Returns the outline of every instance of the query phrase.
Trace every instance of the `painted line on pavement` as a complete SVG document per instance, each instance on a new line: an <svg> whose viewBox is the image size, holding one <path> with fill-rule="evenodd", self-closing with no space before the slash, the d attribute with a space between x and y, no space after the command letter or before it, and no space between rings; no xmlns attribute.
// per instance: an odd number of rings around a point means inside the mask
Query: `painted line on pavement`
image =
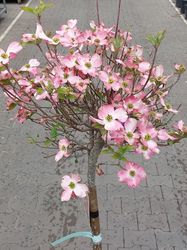
<svg viewBox="0 0 187 250"><path fill-rule="evenodd" d="M180 12L178 8L176 7L172 0L169 0L169 1L171 4L175 9L180 16L182 20L183 20L186 25L187 23L187 21L184 17Z"/></svg>
<svg viewBox="0 0 187 250"><path fill-rule="evenodd" d="M0 43L2 41L13 27L15 24L17 22L24 12L24 10L21 10L15 18L10 24L0 37ZM27 4L26 3L25 7L29 6L32 1L33 0L29 0Z"/></svg>

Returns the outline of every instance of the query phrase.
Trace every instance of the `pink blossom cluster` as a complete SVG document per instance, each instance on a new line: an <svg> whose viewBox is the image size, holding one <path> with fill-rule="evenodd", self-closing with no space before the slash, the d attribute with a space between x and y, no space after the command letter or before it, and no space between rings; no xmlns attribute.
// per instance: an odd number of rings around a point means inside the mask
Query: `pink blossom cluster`
<svg viewBox="0 0 187 250"><path fill-rule="evenodd" d="M132 45L132 37L130 32L120 30L116 33L114 27L107 28L103 23L97 25L92 21L88 30L82 31L77 27L77 20L70 20L53 34L44 32L43 27L38 23L34 34L24 34L20 42L14 42L9 45L7 50L0 49L0 86L3 90L7 98L7 109L11 110L16 107L18 108L16 118L22 123L29 119L49 129L56 123L62 122L61 131L62 138L51 142L60 149L55 157L56 161L71 154L73 149L81 150L80 146L75 139L71 141L72 131L67 135L67 129L83 132L99 131L106 147L111 146L120 147L124 145L130 145L133 153L140 154L146 159L150 159L154 155L159 153L159 145L176 140L177 136L186 133L182 120L175 129L166 125L170 115L176 114L178 110L173 108L167 100L167 96L173 84L172 77L178 77L185 70L183 65L176 64L174 74L166 75L163 66L155 64L156 50L155 55L151 62L144 58L142 45ZM39 59L33 58L17 69L11 68L11 60L27 45L36 45L46 60L46 65L42 67ZM119 180L133 187L137 186L145 176L144 170L136 164L128 161L125 166L118 174ZM62 199L67 200L73 192L78 196L83 197L85 192L81 193L78 185L79 179L66 177L62 186L66 189ZM84 150L85 145L81 145Z"/></svg>

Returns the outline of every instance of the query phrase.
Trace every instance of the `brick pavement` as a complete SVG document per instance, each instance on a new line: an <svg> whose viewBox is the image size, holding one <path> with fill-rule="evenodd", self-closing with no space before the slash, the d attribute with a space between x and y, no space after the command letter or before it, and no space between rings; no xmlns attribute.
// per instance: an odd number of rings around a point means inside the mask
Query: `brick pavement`
<svg viewBox="0 0 187 250"><path fill-rule="evenodd" d="M86 202L74 200L64 204L60 203L60 179L63 174L69 172L75 167L78 172L82 173L84 180L86 173L86 159L82 158L76 165L73 159L64 166L56 166L53 159L43 160L41 150L26 143L26 133L35 134L41 129L30 124L26 127L10 121L11 116L4 112L3 100L0 111L0 246L0 250L52 250L48 243L61 236L73 231L88 230L88 220L86 210ZM187 143L183 142L169 149L164 149L160 155L148 162L139 159L139 163L144 165L148 174L148 179L135 190L131 190L127 187L118 183L116 175L116 168L111 160L103 156L101 160L106 162L105 170L106 176L97 178L98 184L101 222L104 250L187 250ZM160 59L168 70L177 61L187 65L187 28L170 5L167 0L161 0L157 1L151 0L138 1L124 0L122 11L121 24L130 28L135 35L135 41L148 47L144 38L146 34L166 28L167 32L167 37L161 48ZM70 0L56 1L55 15L53 15L54 10L49 11L50 20L46 20L48 27L54 26L58 27L66 18L77 17L80 21L80 25L84 26L89 19L94 17L92 0L86 1L82 0L76 1ZM186 114L187 106L187 86L185 82L187 74L185 74L180 83L172 93L172 100L176 105L182 102L183 105L179 116L187 122ZM33 18L25 13L14 28L14 32L11 32L1 44L2 46L20 36L23 32L32 30ZM113 0L103 0L101 4L102 18L111 25L114 21L114 15L113 11L117 2ZM87 250L91 249L89 240L83 239L74 239L55 249L80 250ZM31 52L22 55L22 61L29 57Z"/></svg>

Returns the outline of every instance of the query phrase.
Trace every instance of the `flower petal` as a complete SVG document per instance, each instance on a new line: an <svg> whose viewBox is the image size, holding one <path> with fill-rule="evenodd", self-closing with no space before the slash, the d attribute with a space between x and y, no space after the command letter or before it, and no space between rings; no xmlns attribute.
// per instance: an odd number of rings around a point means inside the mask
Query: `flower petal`
<svg viewBox="0 0 187 250"><path fill-rule="evenodd" d="M56 163L57 162L63 157L64 153L64 152L60 150L56 155L55 158Z"/></svg>
<svg viewBox="0 0 187 250"><path fill-rule="evenodd" d="M72 194L72 190L68 188L64 190L61 195L61 201L66 201L70 200Z"/></svg>

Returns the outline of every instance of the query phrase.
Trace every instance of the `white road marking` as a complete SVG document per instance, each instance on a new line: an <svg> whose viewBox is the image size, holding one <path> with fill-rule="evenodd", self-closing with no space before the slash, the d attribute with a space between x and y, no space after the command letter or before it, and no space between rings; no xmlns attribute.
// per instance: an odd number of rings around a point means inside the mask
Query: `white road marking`
<svg viewBox="0 0 187 250"><path fill-rule="evenodd" d="M175 5L172 0L169 0L169 1L171 4L175 9L180 16L182 20L183 20L186 25L187 23L187 21L184 17L180 12L180 11Z"/></svg>
<svg viewBox="0 0 187 250"><path fill-rule="evenodd" d="M2 41L13 27L15 24L17 22L24 12L24 10L21 10L16 17L10 24L0 37L0 43ZM29 0L27 4L25 5L26 7L29 6L32 1L33 0Z"/></svg>

